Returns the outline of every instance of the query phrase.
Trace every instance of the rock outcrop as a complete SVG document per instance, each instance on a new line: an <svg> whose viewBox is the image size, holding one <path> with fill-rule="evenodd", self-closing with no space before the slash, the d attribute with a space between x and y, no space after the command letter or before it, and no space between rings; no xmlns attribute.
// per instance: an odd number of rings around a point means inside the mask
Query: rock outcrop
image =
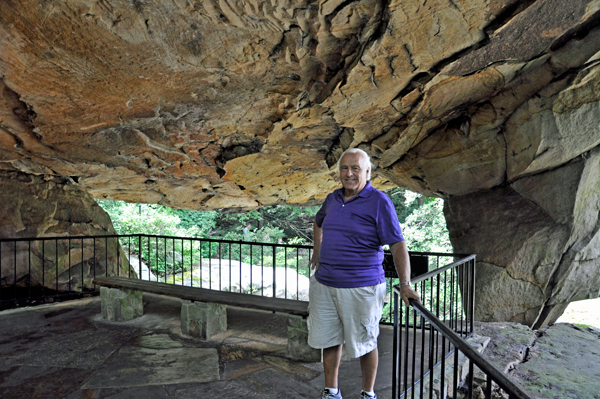
<svg viewBox="0 0 600 399"><path fill-rule="evenodd" d="M94 286L91 281L94 276L135 274L115 238L107 239L68 239L68 237L103 236L116 234L109 216L94 200L89 194L78 185L72 184L68 179L55 176L39 176L17 172L0 171L0 238L41 238L36 240L22 241L6 241L0 243L1 285L13 287L45 287L55 292L92 290ZM56 237L64 235L65 239L43 241L42 237Z"/></svg>
<svg viewBox="0 0 600 399"><path fill-rule="evenodd" d="M559 398L571 398L584 399L598 397L599 381L597 377L600 354L600 332L592 327L584 328L566 323L557 323L538 330L532 330L525 326L516 323L477 323L475 330L477 334L488 338L489 342L482 354L488 361L522 387L534 399ZM480 383L485 384L485 376L478 370L473 374ZM491 397L503 397L494 394Z"/></svg>
<svg viewBox="0 0 600 399"><path fill-rule="evenodd" d="M6 172L65 179L94 197L160 204L184 209L240 211L277 203L308 204L320 202L336 185L334 164L344 148L359 147L373 155L375 185L381 188L397 186L445 199L449 229L456 252L478 253L478 319L511 320L538 327L554 321L569 301L597 296L600 285L598 245L600 113L600 2L596 0L482 0L386 1L378 0L182 1L71 0L42 2L5 0L0 7L0 169Z"/></svg>

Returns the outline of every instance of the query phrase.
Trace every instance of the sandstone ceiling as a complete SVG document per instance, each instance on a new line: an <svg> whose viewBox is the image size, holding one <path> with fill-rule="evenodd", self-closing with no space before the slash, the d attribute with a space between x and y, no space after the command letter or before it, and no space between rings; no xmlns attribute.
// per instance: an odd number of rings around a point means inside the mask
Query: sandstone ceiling
<svg viewBox="0 0 600 399"><path fill-rule="evenodd" d="M4 179L23 174L62 179L99 198L152 203L195 210L246 210L277 203L316 204L336 186L335 163L343 149L359 146L373 156L375 185L381 188L397 186L446 199L446 215L455 251L477 253L483 273L478 276L491 294L518 298L500 309L491 302L478 317L545 324L570 301L591 296L600 289L598 215L600 207L600 0L391 0L268 0L96 0L0 1L0 170Z"/></svg>

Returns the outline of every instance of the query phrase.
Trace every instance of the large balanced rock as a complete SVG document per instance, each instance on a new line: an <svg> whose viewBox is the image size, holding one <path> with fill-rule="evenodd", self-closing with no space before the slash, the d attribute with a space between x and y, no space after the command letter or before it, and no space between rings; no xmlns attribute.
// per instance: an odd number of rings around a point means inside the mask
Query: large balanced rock
<svg viewBox="0 0 600 399"><path fill-rule="evenodd" d="M0 16L0 169L43 177L67 178L94 197L161 204L185 209L242 211L276 203L317 204L336 186L335 163L344 149L359 146L371 154L374 162L373 184L381 188L402 186L426 195L443 197L455 251L479 254L477 317L488 320L512 320L539 326L554 320L569 301L596 295L600 286L597 248L598 192L597 148L600 144L600 3L596 0L483 0L385 1L377 0L181 1L3 1Z"/></svg>
<svg viewBox="0 0 600 399"><path fill-rule="evenodd" d="M514 321L537 327L551 323L559 317L571 301L597 297L600 284L600 235L599 231L600 201L600 148L595 148L584 155L545 173L524 177L507 186L447 199L445 210L452 243L459 252L478 252L476 319L486 321L501 320Z"/></svg>

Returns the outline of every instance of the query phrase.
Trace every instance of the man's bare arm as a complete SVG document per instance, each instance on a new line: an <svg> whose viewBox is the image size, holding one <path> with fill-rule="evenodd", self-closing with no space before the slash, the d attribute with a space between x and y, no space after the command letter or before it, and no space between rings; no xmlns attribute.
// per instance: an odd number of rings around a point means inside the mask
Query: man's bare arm
<svg viewBox="0 0 600 399"><path fill-rule="evenodd" d="M311 269L317 269L319 264L319 256L322 239L323 233L322 228L318 226L315 218L313 225L313 254L310 261L309 265Z"/></svg>
<svg viewBox="0 0 600 399"><path fill-rule="evenodd" d="M400 279L400 284L410 282L410 272L411 274L409 255L404 241L400 241L390 245L390 250L392 254L397 273ZM420 296L414 291L410 285L401 285L401 296L406 305L409 306L408 300L412 298L420 302Z"/></svg>

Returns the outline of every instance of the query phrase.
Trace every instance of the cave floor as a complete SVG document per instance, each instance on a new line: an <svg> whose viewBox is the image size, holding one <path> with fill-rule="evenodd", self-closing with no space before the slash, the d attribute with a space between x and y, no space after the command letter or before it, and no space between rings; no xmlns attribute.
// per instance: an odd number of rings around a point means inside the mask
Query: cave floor
<svg viewBox="0 0 600 399"><path fill-rule="evenodd" d="M317 398L324 383L322 363L297 362L286 358L286 315L228 307L228 330L205 341L182 335L180 325L180 303L178 299L144 293L144 315L137 319L122 323L107 322L100 316L100 298L96 297L0 312L0 398L147 398ZM392 354L392 326L381 326L379 345L380 362L376 386L379 399L391 398ZM358 397L361 385L361 374L358 359L341 361L339 380L344 397Z"/></svg>
<svg viewBox="0 0 600 399"><path fill-rule="evenodd" d="M144 316L124 323L107 322L100 316L100 297L95 297L0 312L0 398L132 399L179 398L317 398L324 383L322 364L295 361L286 357L287 316L283 314L228 307L228 330L206 341L182 335L180 321L180 304L179 299L144 293ZM484 354L502 371L509 364L518 364L510 375L536 398L600 398L600 331L560 322L538 333L515 323L484 323L476 328L478 334L492 339ZM382 325L379 340L379 366L375 389L380 399L391 399L393 328ZM358 398L361 386L361 373L358 359L341 360L339 382L344 398Z"/></svg>

